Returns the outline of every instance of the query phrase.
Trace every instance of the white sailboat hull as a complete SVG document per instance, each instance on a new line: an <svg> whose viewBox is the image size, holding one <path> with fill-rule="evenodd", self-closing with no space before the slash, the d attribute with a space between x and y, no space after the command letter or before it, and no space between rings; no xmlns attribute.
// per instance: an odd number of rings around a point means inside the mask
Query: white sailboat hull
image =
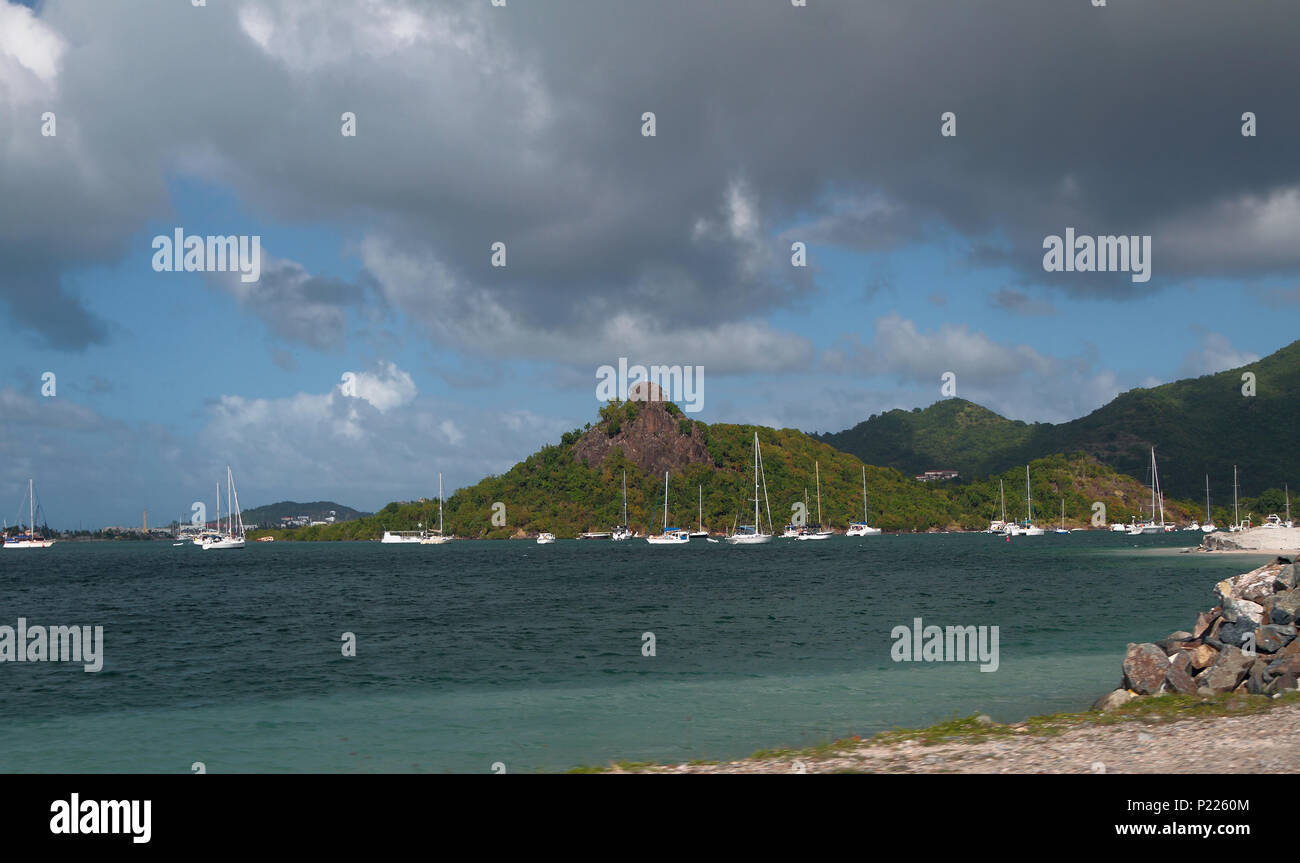
<svg viewBox="0 0 1300 863"><path fill-rule="evenodd" d="M824 540L829 538L832 534L824 533L807 533L798 535L797 538L800 541Z"/></svg>
<svg viewBox="0 0 1300 863"><path fill-rule="evenodd" d="M216 540L205 541L202 546L203 550L214 550L243 549L245 546L245 539L236 537L224 537Z"/></svg>
<svg viewBox="0 0 1300 863"><path fill-rule="evenodd" d="M739 545L764 544L771 541L772 536L768 534L734 534L725 538L728 544Z"/></svg>
<svg viewBox="0 0 1300 863"><path fill-rule="evenodd" d="M418 535L403 535L385 531L381 539L381 543L390 544L418 544L422 542L422 537Z"/></svg>
<svg viewBox="0 0 1300 863"><path fill-rule="evenodd" d="M645 538L648 543L654 545L683 545L689 543L689 535L685 534L671 534L669 535L652 536Z"/></svg>
<svg viewBox="0 0 1300 863"><path fill-rule="evenodd" d="M54 544L55 540L24 540L10 541L6 540L4 543L4 549L39 549L48 548Z"/></svg>
<svg viewBox="0 0 1300 863"><path fill-rule="evenodd" d="M427 544L431 545L444 544L453 541L455 537L445 536L427 536L420 539L420 544Z"/></svg>
<svg viewBox="0 0 1300 863"><path fill-rule="evenodd" d="M882 529L864 525L860 525L854 524L849 527L845 534L847 537L868 536L876 536L882 534Z"/></svg>

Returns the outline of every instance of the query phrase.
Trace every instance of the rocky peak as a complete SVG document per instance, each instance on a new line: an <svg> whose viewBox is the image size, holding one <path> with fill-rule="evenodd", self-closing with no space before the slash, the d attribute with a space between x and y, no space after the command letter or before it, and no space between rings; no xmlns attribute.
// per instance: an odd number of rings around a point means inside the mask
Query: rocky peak
<svg viewBox="0 0 1300 863"><path fill-rule="evenodd" d="M601 421L582 436L574 446L575 459L597 469L615 448L621 449L625 458L646 473L653 475L681 469L691 464L712 464L713 460L706 445L703 425L688 419L676 405L661 400L652 384L628 394L638 396L626 402L613 402L601 409Z"/></svg>

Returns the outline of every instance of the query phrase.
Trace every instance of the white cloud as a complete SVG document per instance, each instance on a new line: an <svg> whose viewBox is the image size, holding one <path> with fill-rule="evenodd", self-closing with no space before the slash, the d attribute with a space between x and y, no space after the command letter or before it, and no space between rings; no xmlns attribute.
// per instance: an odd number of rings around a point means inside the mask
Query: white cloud
<svg viewBox="0 0 1300 863"><path fill-rule="evenodd" d="M1296 239L1300 234L1300 186L1288 185L1274 188L1264 193L1247 193L1221 199L1207 204L1203 203L1164 222L1154 231L1153 256L1158 268L1160 256L1177 261L1181 267L1210 272L1231 272L1238 276L1241 270L1291 269L1295 264L1297 246Z"/></svg>
<svg viewBox="0 0 1300 863"><path fill-rule="evenodd" d="M1221 334L1209 331L1201 333L1199 347L1185 354L1178 371L1178 377L1193 377L1216 373L1247 365L1260 359L1259 355L1251 352L1238 350L1231 343L1229 339Z"/></svg>
<svg viewBox="0 0 1300 863"><path fill-rule="evenodd" d="M67 46L65 40L54 30L25 7L0 2L0 88L15 102L27 102L52 91L58 76L61 59Z"/></svg>
<svg viewBox="0 0 1300 863"><path fill-rule="evenodd" d="M394 408L410 404L416 397L417 389L410 375L397 367L394 363L389 362L374 373L366 372L349 372L354 376L355 396L368 402L381 412L386 412Z"/></svg>
<svg viewBox="0 0 1300 863"><path fill-rule="evenodd" d="M944 324L934 330L923 330L913 321L895 313L876 319L873 342L864 345L856 336L843 336L820 357L827 372L855 375L877 392L891 392L886 385L893 380L905 388L894 388L891 395L857 408L857 421L872 413L907 404L926 405L942 397L941 376L950 371L956 375L957 396L979 403L1010 418L1028 421L1059 422L1077 418L1103 405L1125 389L1116 371L1096 368L1092 356L1057 358L1046 355L1026 344L1001 344L985 334L963 325ZM809 408L804 428L829 428L828 416L841 415L837 408ZM806 399L815 399L820 386L799 392Z"/></svg>

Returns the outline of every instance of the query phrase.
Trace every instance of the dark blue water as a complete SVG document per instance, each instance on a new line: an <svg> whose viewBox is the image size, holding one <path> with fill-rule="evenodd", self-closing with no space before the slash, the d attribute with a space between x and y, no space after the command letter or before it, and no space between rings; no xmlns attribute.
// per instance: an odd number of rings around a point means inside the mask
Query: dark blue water
<svg viewBox="0 0 1300 863"><path fill-rule="evenodd" d="M496 761L514 773L629 760L726 759L768 747L795 745L984 712L1003 722L1052 711L1081 709L1118 683L1124 646L1191 626L1197 611L1212 606L1212 584L1266 559L1175 553L1200 536L1138 537L1096 532L1013 540L977 535L889 536L740 548L694 541L682 548L626 543L457 542L441 546L397 546L374 543L252 544L243 551L210 552L163 543L59 544L46 551L0 551L0 624L104 626L104 670L86 674L78 664L0 662L6 730L0 741L0 771L187 771L198 761L209 771L488 771ZM985 674L973 663L895 663L890 630L917 617L927 624L1000 627L1000 668ZM341 655L343 632L357 636L356 658ZM654 633L655 656L642 655L646 632Z"/></svg>

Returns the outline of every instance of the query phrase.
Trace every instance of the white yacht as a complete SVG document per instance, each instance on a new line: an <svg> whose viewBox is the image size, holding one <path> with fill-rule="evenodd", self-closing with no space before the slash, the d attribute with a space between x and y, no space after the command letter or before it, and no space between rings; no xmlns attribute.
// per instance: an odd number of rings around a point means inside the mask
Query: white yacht
<svg viewBox="0 0 1300 863"><path fill-rule="evenodd" d="M1174 529L1174 525L1166 523L1163 506L1163 496L1159 487L1158 468L1153 446L1151 452L1150 470L1151 476L1152 510L1151 521L1138 522L1135 520L1128 532L1130 536L1156 534L1170 532ZM1160 517L1159 522L1155 521L1157 510Z"/></svg>
<svg viewBox="0 0 1300 863"><path fill-rule="evenodd" d="M613 541L621 541L633 538L633 534L628 526L627 507L626 478L626 472L624 469L622 478L623 492L623 518L622 523L611 532L610 539Z"/></svg>
<svg viewBox="0 0 1300 863"><path fill-rule="evenodd" d="M819 462L815 461L816 491L818 519L815 526L807 526L796 538L801 541L822 540L830 538L834 533L822 525L822 512L820 500L820 485Z"/></svg>
<svg viewBox="0 0 1300 863"><path fill-rule="evenodd" d="M1218 529L1214 523L1210 507L1210 498L1208 474L1205 477L1206 485L1206 518L1200 525L1200 530L1204 533L1211 533Z"/></svg>
<svg viewBox="0 0 1300 863"><path fill-rule="evenodd" d="M1001 507L1001 519L991 521L989 527L986 532L993 534L1003 535L1009 533L1012 525L1006 521L1006 516L1004 481L999 479Z"/></svg>
<svg viewBox="0 0 1300 863"><path fill-rule="evenodd" d="M444 544L452 541L457 538L453 535L446 535L444 531L443 512L443 477L441 471L439 474L439 509L438 513L439 521L439 526L436 531L430 531L421 535L419 540L421 544Z"/></svg>
<svg viewBox="0 0 1300 863"><path fill-rule="evenodd" d="M536 539L536 544L550 544L556 542L556 537L552 534L548 532L541 532Z"/></svg>
<svg viewBox="0 0 1300 863"><path fill-rule="evenodd" d="M234 487L232 470L228 464L227 473L227 525L225 530L221 531L220 512L220 484L217 485L217 534L206 537L201 546L204 550L220 550L241 549L245 547L245 532L237 496L237 491Z"/></svg>
<svg viewBox="0 0 1300 863"><path fill-rule="evenodd" d="M407 531L391 531L385 530L381 539L381 543L390 544L420 544L425 533L421 530Z"/></svg>
<svg viewBox="0 0 1300 863"><path fill-rule="evenodd" d="M707 539L709 536L708 532L703 528L702 517L702 484L698 488L698 530L694 532L689 532L689 538L694 539Z"/></svg>
<svg viewBox="0 0 1300 863"><path fill-rule="evenodd" d="M868 512L867 497L865 477L865 464L862 467L862 484L864 511L864 520L860 523L852 522L846 532L846 536L852 537L861 536L872 536L881 534L881 529L869 526L868 521Z"/></svg>
<svg viewBox="0 0 1300 863"><path fill-rule="evenodd" d="M56 541L52 539L47 539L37 534L34 519L34 481L29 478L29 515L28 530L24 533L20 533L12 537L5 536L3 544L4 549L43 549L51 547Z"/></svg>
<svg viewBox="0 0 1300 863"><path fill-rule="evenodd" d="M1025 536L1040 536L1045 535L1045 530L1034 525L1033 521L1032 492L1030 484L1030 475L1029 466L1026 464L1027 515L1027 519L1023 526L1014 526L1010 533L1014 536L1022 535Z"/></svg>
<svg viewBox="0 0 1300 863"><path fill-rule="evenodd" d="M646 537L647 543L655 545L680 545L689 542L690 536L684 529L667 527L668 509L668 471L665 471L664 482L664 529L660 535L654 535Z"/></svg>
<svg viewBox="0 0 1300 863"><path fill-rule="evenodd" d="M754 460L755 482L755 517L753 525L741 527L739 532L735 532L726 537L726 542L733 545L753 545L771 542L772 533L762 533L759 509L759 483L762 476L763 499L767 508L769 529L771 525L770 504L767 499L765 476L762 466L761 453L757 432L754 433Z"/></svg>
<svg viewBox="0 0 1300 863"><path fill-rule="evenodd" d="M1249 522L1242 522L1239 515L1239 495L1238 468L1234 464L1234 522L1229 528L1229 532L1239 532L1249 527Z"/></svg>

